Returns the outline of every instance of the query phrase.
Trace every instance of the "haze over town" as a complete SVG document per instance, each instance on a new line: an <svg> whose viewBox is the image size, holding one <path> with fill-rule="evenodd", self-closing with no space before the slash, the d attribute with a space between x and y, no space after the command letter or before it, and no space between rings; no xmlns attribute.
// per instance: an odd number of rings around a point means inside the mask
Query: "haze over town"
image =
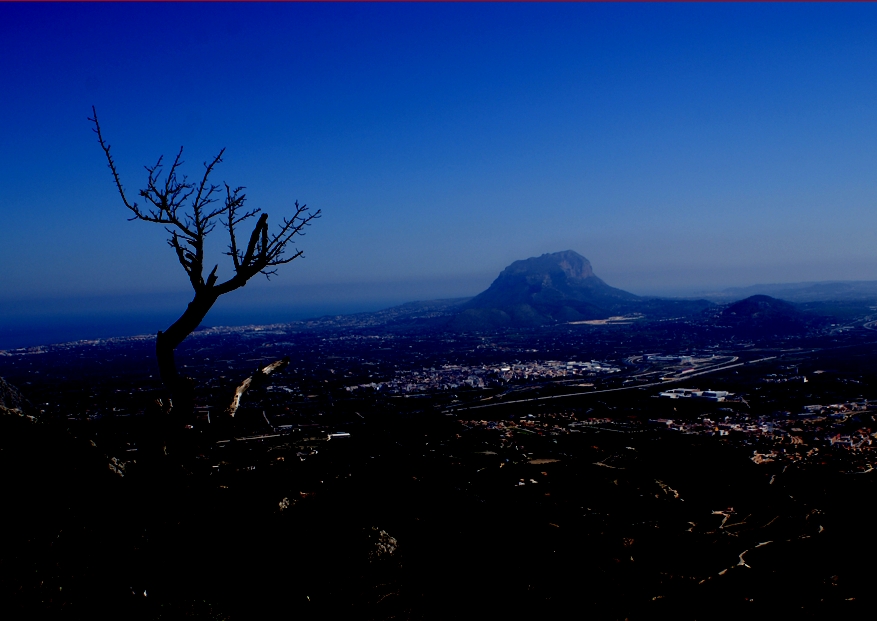
<svg viewBox="0 0 877 621"><path fill-rule="evenodd" d="M322 314L373 310L412 300L473 296L483 290L513 260L572 248L584 255L608 284L641 295L692 295L756 283L877 279L875 184L877 129L873 107L877 86L876 7L871 5L329 4L239 4L0 5L0 53L4 59L1 211L4 221L0 234L0 337L9 345L154 331L173 319L191 296L162 228L128 220L87 118L96 105L129 193L144 185L144 166L185 146L186 172L197 178L201 162L228 148L216 177L247 188L251 206L264 208L275 224L296 199L324 213L298 245L307 257L285 267L273 282L255 281L219 302L208 319L213 325L281 321ZM223 274L225 241L217 230L211 251Z"/></svg>

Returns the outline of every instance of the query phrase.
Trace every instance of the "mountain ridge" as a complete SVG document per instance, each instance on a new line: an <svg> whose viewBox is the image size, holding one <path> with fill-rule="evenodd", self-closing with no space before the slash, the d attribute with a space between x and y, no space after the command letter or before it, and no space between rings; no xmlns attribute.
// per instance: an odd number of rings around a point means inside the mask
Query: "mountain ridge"
<svg viewBox="0 0 877 621"><path fill-rule="evenodd" d="M715 304L701 299L672 299L653 296L643 297L611 286L597 276L589 260L575 251L567 250L514 261L502 270L489 287L474 297L411 302L373 313L363 313L346 316L326 316L297 323L315 327L325 324L341 325L382 326L404 329L424 328L462 332L514 327L530 328L553 324L606 319L613 316L634 314L652 319L667 319L683 317L697 317Z"/></svg>
<svg viewBox="0 0 877 621"><path fill-rule="evenodd" d="M833 309L821 304L807 304L763 294L751 295L743 299L747 303L740 306L741 298L713 295L713 299L641 296L611 286L597 276L589 260L575 251L565 250L514 261L503 269L488 288L472 298L439 299L410 302L375 312L326 316L295 322L306 329L326 327L380 327L396 330L430 330L459 332L514 328L533 328L547 325L606 319L619 316L635 317L644 320L684 320L694 325L714 327L749 334L798 334L819 326ZM800 291L821 283L798 283L787 286L787 291ZM729 296L736 292L748 292L747 288L725 290ZM859 312L861 303L850 302Z"/></svg>

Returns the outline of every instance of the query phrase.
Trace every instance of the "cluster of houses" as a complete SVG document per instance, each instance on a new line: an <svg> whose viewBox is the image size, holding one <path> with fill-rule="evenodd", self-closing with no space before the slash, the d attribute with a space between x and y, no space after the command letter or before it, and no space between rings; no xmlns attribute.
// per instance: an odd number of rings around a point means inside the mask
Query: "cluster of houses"
<svg viewBox="0 0 877 621"><path fill-rule="evenodd" d="M659 393L659 398L676 399L701 399L716 402L723 402L734 394L726 391L705 390L682 388L675 388L665 391Z"/></svg>
<svg viewBox="0 0 877 621"><path fill-rule="evenodd" d="M484 388L490 386L502 385L511 381L570 378L593 375L618 373L621 369L604 362L592 361L587 362L573 361L533 361L524 363L472 366L458 365L445 365L414 371L398 371L394 379L345 387L348 392L366 388L394 393L417 393L465 388Z"/></svg>

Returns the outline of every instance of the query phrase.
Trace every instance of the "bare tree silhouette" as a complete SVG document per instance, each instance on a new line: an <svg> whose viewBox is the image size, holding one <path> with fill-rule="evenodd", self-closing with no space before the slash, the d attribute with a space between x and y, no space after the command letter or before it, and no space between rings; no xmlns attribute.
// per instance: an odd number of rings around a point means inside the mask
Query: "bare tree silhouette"
<svg viewBox="0 0 877 621"><path fill-rule="evenodd" d="M186 273L194 290L194 297L183 314L166 330L157 332L156 351L161 380L170 394L173 409L178 412L192 412L194 405L194 385L192 380L179 374L173 352L200 324L220 296L244 286L251 278L260 273L270 278L278 267L302 256L302 250L288 248L294 237L303 235L305 227L320 216L320 209L313 213L296 201L291 218L285 218L273 233L269 232L268 215L258 208L247 209L243 185L233 188L226 183L218 185L210 182L210 177L217 165L222 162L223 149L209 162L204 163L205 169L199 182L194 183L179 172L182 165L182 146L162 181L163 156L159 157L155 165L145 167L148 174L145 188L137 192L144 201L143 207L128 199L111 153L111 146L104 140L96 111L92 106L93 116L89 118L105 155L117 189L126 208L134 214L130 220L139 220L164 226L170 236L168 242ZM204 239L215 229L217 221L226 229L229 239L229 250L225 253L232 259L234 275L221 283L217 276L218 263L205 277ZM284 366L274 363L260 370L239 387L231 406L226 411L233 416L241 395L257 376L266 376ZM237 235L239 226L253 217L255 222L245 246L239 245Z"/></svg>

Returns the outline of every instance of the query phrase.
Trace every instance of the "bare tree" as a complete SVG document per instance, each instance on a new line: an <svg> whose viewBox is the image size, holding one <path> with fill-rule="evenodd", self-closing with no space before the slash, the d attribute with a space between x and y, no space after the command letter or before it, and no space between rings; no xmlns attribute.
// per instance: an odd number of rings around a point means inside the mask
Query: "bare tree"
<svg viewBox="0 0 877 621"><path fill-rule="evenodd" d="M209 162L205 162L203 175L196 184L180 173L183 150L182 146L163 178L163 156L152 166L145 167L148 174L145 188L137 192L144 202L143 206L128 199L110 149L101 132L96 110L92 107L93 117L89 118L104 152L116 186L124 204L134 215L130 219L163 225L170 235L168 242L186 273L194 290L194 297L183 314L166 330L157 332L156 351L161 380L170 393L174 409L191 412L194 405L194 388L192 379L179 375L173 352L200 324L219 296L244 286L251 278L260 273L270 278L278 267L302 256L302 251L290 247L294 237L303 235L305 227L320 216L320 209L312 213L296 201L292 216L284 219L272 234L269 230L267 213L245 207L246 197L243 186L233 188L226 183L212 184L210 177L217 165L222 162L223 149ZM231 257L234 275L221 283L217 276L218 263L205 277L204 241L215 228L218 221L228 233L229 247L227 255ZM251 219L256 219L245 245L238 245L238 226ZM270 366L258 373L267 374ZM236 407L228 410L232 416ZM236 395L238 402L243 390Z"/></svg>

